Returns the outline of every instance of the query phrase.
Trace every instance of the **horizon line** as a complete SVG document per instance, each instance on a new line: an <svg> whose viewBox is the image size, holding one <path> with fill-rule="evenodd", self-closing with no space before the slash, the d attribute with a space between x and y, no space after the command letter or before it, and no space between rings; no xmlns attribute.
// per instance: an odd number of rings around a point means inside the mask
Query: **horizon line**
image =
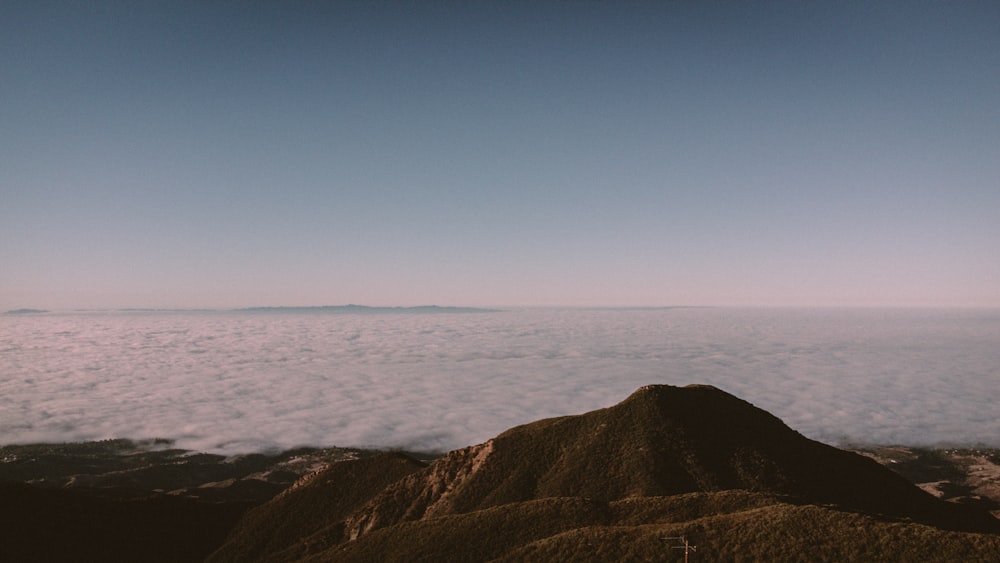
<svg viewBox="0 0 1000 563"><path fill-rule="evenodd" d="M901 305L887 304L883 305L779 304L668 305L439 305L435 304L415 305L369 305L348 303L340 305L290 305L155 307L99 307L47 308L25 307L6 309L0 314L13 316L20 315L39 315L53 313L85 313L112 312L127 313L186 312L190 313L205 312L321 312L376 311L393 312L435 312L501 312L509 310L628 310L643 311L685 309L803 309L842 310L847 309L894 310L979 310L1000 309L1000 305L947 305L935 304Z"/></svg>

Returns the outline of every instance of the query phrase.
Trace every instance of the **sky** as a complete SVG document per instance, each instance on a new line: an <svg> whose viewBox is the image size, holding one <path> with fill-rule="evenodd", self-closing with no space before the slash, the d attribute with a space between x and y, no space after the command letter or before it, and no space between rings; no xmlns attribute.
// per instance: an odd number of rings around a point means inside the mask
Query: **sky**
<svg viewBox="0 0 1000 563"><path fill-rule="evenodd" d="M375 305L594 306L715 305L766 306L1000 306L1000 4L991 1L837 2L45 2L12 0L0 5L0 308L227 307L363 303Z"/></svg>

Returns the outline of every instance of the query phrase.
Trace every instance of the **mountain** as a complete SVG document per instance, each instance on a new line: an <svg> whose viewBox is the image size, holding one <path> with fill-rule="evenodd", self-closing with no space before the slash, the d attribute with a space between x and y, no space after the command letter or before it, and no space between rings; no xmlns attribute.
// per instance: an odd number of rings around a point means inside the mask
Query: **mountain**
<svg viewBox="0 0 1000 563"><path fill-rule="evenodd" d="M403 307L399 306L387 307L380 307L349 304L350 305L327 306L296 306L254 307L237 309L236 312L261 313L290 313L355 314L436 314L449 313L454 314L463 313L488 313L499 312L495 309L428 305L424 306Z"/></svg>
<svg viewBox="0 0 1000 563"><path fill-rule="evenodd" d="M554 418L515 427L484 443L455 451L426 466L401 454L336 463L268 503L248 512L210 561L275 560L571 560L658 559L678 553L663 538L686 536L713 560L783 553L790 559L950 559L964 552L972 559L1000 552L1000 522L984 511L938 500L869 458L808 440L768 413L712 386L644 386L615 406L580 415Z"/></svg>

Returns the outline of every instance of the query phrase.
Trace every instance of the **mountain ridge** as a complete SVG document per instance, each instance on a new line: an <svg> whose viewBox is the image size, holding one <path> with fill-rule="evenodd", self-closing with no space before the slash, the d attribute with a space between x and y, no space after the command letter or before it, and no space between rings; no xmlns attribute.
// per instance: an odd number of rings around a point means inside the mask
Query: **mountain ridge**
<svg viewBox="0 0 1000 563"><path fill-rule="evenodd" d="M424 482L410 483L418 477L394 485L372 501L371 514L357 514L349 524L353 537L399 518L432 517L544 497L573 496L613 501L634 496L657 496L739 489L800 497L814 503L840 505L859 510L924 519L939 525L948 525L937 512L953 510L872 460L803 437L771 414L711 386L699 385L685 387L643 386L619 404L580 415L552 418L515 427L482 444L461 449L440 459L425 471L428 475ZM409 506L398 506L402 498L411 498Z"/></svg>
<svg viewBox="0 0 1000 563"><path fill-rule="evenodd" d="M363 560L367 558L468 559L513 557L523 549L545 551L559 544L558 553L578 552L576 541L593 541L619 528L646 547L646 527L705 524L757 528L750 512L761 509L791 527L798 512L818 522L834 521L847 527L867 522L896 542L896 534L925 536L944 546L970 533L983 542L1000 544L1000 522L984 511L938 500L869 458L804 438L771 414L714 387L703 385L680 387L657 385L642 387L617 405L583 414L545 419L510 429L481 444L456 450L423 467L410 466L407 473L384 487L365 484L365 472L349 471L362 480L350 483L319 477L326 490L305 482L296 492L302 500L314 495L342 495L341 487L363 487L374 492L367 500L336 508L337 518L323 526L311 527L308 534L291 533L273 544L285 548L253 552L263 560ZM255 538L281 520L281 513L309 512L304 501L288 503L268 519L253 519L269 505L254 509L210 561L239 561L249 554L239 538ZM686 512L678 508L687 495L696 495L703 508ZM337 463L324 471L327 477L350 469ZM825 528L817 524L815 535Z"/></svg>
<svg viewBox="0 0 1000 563"><path fill-rule="evenodd" d="M339 314L424 314L465 313L486 313L499 312L499 309L431 305L413 306L373 306L349 304L347 305L298 306L273 306L251 307L234 309L235 312L260 313L316 313Z"/></svg>

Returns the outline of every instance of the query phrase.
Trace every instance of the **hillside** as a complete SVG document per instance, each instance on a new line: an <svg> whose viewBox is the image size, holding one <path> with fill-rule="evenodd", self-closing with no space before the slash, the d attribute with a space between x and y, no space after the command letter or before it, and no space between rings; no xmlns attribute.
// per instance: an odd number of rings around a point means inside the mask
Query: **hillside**
<svg viewBox="0 0 1000 563"><path fill-rule="evenodd" d="M232 458L171 448L170 442L138 443L122 439L85 443L0 446L0 561L125 561L166 562L201 561L221 544L246 510L274 497L300 477L339 460L364 458L376 452L337 448L292 450L273 455L254 454Z"/></svg>
<svg viewBox="0 0 1000 563"><path fill-rule="evenodd" d="M804 438L767 412L710 386L646 386L613 407L579 415L542 420L511 429L482 444L454 451L428 465L397 455L335 463L270 502L250 511L210 561L274 560L562 560L661 559L679 554L665 537L686 536L706 560L777 557L783 560L850 559L911 560L988 560L1000 551L1000 522L982 509L941 501L869 458Z"/></svg>

